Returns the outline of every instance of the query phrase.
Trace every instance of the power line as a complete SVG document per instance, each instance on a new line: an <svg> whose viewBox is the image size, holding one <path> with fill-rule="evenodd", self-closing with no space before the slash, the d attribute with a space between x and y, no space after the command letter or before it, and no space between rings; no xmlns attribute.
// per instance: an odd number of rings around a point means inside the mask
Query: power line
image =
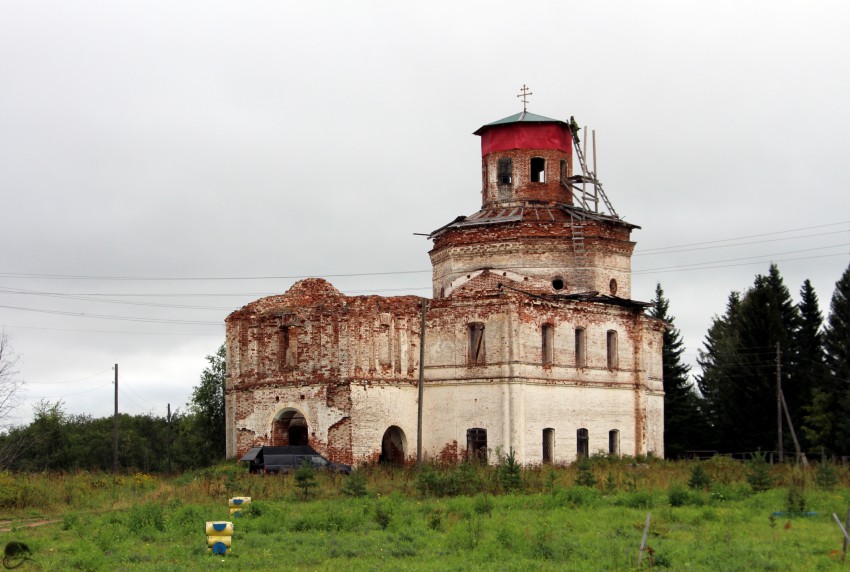
<svg viewBox="0 0 850 572"><path fill-rule="evenodd" d="M173 320L135 317L129 316L120 316L96 314L88 314L79 312L75 312L29 308L3 305L0 305L1 308L50 314L102 319L129 321L152 323L160 323L190 325L207 325L222 326L224 322L215 322L191 320Z"/></svg>
<svg viewBox="0 0 850 572"><path fill-rule="evenodd" d="M846 234L846 231L834 231L831 232L779 238L766 240L737 243L693 248L684 248L677 250L671 250L672 247L667 247L645 251L640 251L634 254L633 257L652 255L662 255L685 252L689 252L701 250L711 250L721 248L730 248L742 246L792 240L798 240L802 238L820 237L825 236L839 234Z"/></svg>
<svg viewBox="0 0 850 572"><path fill-rule="evenodd" d="M634 271L631 274L646 274L659 271L674 272L715 269L742 266L750 266L767 262L775 262L775 263L826 258L837 256L846 256L850 253L842 253L830 254L815 256L773 260L769 258L770 255L761 256L762 260L755 260L751 262L711 266L690 267L691 265L684 265ZM702 263L705 264L715 264L713 263Z"/></svg>
<svg viewBox="0 0 850 572"><path fill-rule="evenodd" d="M296 280L320 277L328 278L374 276L431 273L430 270L417 270L363 273L354 273L311 275L273 276L223 277L157 277L125 276L73 275L45 274L0 272L0 277L11 278L43 278L67 280L93 280L116 281L227 281L250 280Z"/></svg>
<svg viewBox="0 0 850 572"><path fill-rule="evenodd" d="M31 400L35 399L39 400L46 399L60 399L92 392L110 385L114 382L110 381L102 385L86 390L74 393L61 395L57 396L24 396L24 399L28 399Z"/></svg>
<svg viewBox="0 0 850 572"><path fill-rule="evenodd" d="M63 332L86 333L122 334L135 335L159 335L182 336L198 336L221 337L221 334L197 333L171 332L138 332L111 330L98 330L86 329L64 328L55 328L31 326L20 326L9 324L5 324L0 327L12 329L26 329Z"/></svg>
<svg viewBox="0 0 850 572"><path fill-rule="evenodd" d="M56 385L61 384L76 383L88 380L103 374L112 370L108 368L108 369L99 372L85 377L72 380L52 382L45 382L24 381L27 385L31 384L36 385Z"/></svg>
<svg viewBox="0 0 850 572"><path fill-rule="evenodd" d="M800 228L753 235L749 235L733 238L683 244L644 250L643 253L647 253L665 249L695 246L699 246L707 244L713 244L738 240L743 240L751 238L756 238L801 231L850 224L850 220L843 221L821 225Z"/></svg>

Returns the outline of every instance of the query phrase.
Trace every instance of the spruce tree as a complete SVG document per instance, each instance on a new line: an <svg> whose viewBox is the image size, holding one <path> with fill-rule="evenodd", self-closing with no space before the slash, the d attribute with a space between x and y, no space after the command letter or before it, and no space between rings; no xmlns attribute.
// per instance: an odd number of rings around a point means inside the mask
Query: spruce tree
<svg viewBox="0 0 850 572"><path fill-rule="evenodd" d="M848 267L837 284L832 297L829 316L824 338L826 361L831 377L826 389L829 399L837 405L833 419L834 435L834 444L833 453L850 454L850 265Z"/></svg>
<svg viewBox="0 0 850 572"><path fill-rule="evenodd" d="M664 426L665 456L669 458L677 458L682 456L686 450L705 448L707 427L699 407L699 399L689 378L690 367L682 361L684 346L680 331L674 325L675 317L669 314L669 301L665 296L661 285L657 284L654 306L649 315L668 323L663 335L663 352L662 356L664 397Z"/></svg>
<svg viewBox="0 0 850 572"><path fill-rule="evenodd" d="M797 334L800 320L798 308L793 302L776 265L772 264L766 277L759 274L742 300L738 331L739 337L738 366L735 371L738 403L737 431L731 444L736 445L740 451L773 450L776 446L776 376L777 366L776 361L777 343L781 353L781 378L782 390L795 428L800 429L804 404L803 399L805 383L799 374ZM785 439L783 447L788 450L794 449L787 426L783 432Z"/></svg>
<svg viewBox="0 0 850 572"><path fill-rule="evenodd" d="M741 296L731 293L725 316L715 319L705 341L705 350L700 352L699 363L704 372L696 379L706 401L706 406L717 437L717 446L724 451L739 452L774 449L776 445L776 348L778 343L782 353L782 380L783 390L795 427L799 428L803 405L803 383L799 375L797 333L800 326L799 310L793 303L777 267L771 264L768 274L756 276L753 286Z"/></svg>
<svg viewBox="0 0 850 572"><path fill-rule="evenodd" d="M695 378L702 397L702 407L711 430L710 445L714 448L722 448L729 438L727 433L734 429L734 412L727 406L735 400L734 369L737 359L738 340L737 325L741 303L740 294L733 291L729 296L725 312L722 316L715 316L704 340L704 348L699 351L698 364L703 372Z"/></svg>
<svg viewBox="0 0 850 572"><path fill-rule="evenodd" d="M810 281L806 279L800 291L801 300L798 306L800 314L800 326L797 339L799 346L799 374L805 382L805 393L802 397L804 402L803 411L802 435L807 449L832 449L834 445L832 422L836 405L828 399L830 380L825 361L823 323L823 317L819 307L819 301Z"/></svg>

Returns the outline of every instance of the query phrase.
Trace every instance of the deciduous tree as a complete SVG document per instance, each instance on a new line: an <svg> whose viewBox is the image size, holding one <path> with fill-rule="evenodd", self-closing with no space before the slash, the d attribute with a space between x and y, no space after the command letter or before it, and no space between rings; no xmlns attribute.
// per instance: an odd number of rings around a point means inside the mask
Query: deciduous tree
<svg viewBox="0 0 850 572"><path fill-rule="evenodd" d="M226 350L223 343L214 355L207 355L208 366L201 375L199 385L194 388L189 408L194 420L195 430L199 440L199 445L210 459L223 459L225 455L225 417L224 396L226 376Z"/></svg>
<svg viewBox="0 0 850 572"><path fill-rule="evenodd" d="M0 331L0 429L7 428L10 424L10 416L12 412L20 403L20 393L23 383L19 378L16 368L18 357L14 352L5 331Z"/></svg>

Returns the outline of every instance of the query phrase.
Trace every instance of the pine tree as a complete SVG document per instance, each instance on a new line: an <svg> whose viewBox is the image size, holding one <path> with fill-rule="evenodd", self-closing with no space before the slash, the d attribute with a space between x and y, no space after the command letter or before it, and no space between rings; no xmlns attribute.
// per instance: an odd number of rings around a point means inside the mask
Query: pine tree
<svg viewBox="0 0 850 572"><path fill-rule="evenodd" d="M669 300L665 297L661 285L657 284L654 305L650 315L669 324L663 334L663 385L665 393L664 402L664 422L665 456L669 458L677 458L682 456L687 449L705 448L705 444L707 427L699 407L699 398L689 377L690 366L683 362L684 345L680 331L674 325L675 317L669 314Z"/></svg>
<svg viewBox="0 0 850 572"><path fill-rule="evenodd" d="M844 454L850 453L850 265L837 283L831 302L829 316L824 338L826 361L831 376L825 392L832 401L837 404L835 415L832 422L835 436L833 452Z"/></svg>

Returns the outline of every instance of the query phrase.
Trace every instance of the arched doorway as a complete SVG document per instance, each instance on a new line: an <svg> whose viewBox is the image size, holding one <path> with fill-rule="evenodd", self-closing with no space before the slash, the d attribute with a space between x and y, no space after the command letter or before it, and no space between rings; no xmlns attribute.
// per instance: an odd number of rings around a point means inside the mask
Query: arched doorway
<svg viewBox="0 0 850 572"><path fill-rule="evenodd" d="M290 408L280 411L275 417L272 426L272 446L301 445L308 445L308 427L305 416L299 411L295 409Z"/></svg>
<svg viewBox="0 0 850 572"><path fill-rule="evenodd" d="M403 431L397 426L391 426L385 432L382 439L381 452L379 459L380 463L385 463L399 465L404 463L406 454L406 438Z"/></svg>

